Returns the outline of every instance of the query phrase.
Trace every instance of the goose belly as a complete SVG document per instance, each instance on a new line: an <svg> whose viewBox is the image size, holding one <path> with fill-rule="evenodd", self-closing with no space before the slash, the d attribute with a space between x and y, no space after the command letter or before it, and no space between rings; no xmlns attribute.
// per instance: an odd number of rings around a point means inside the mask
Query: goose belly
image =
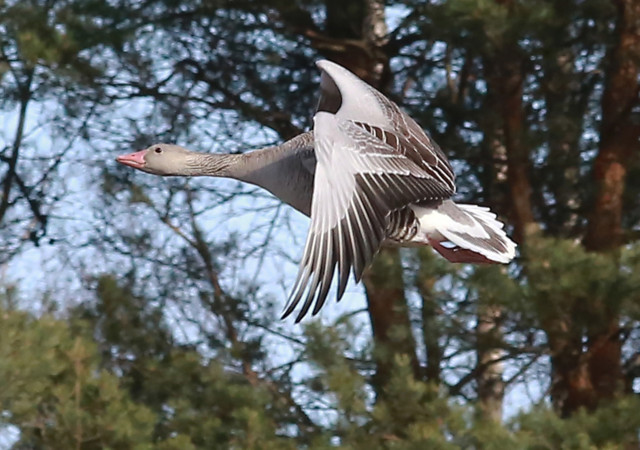
<svg viewBox="0 0 640 450"><path fill-rule="evenodd" d="M408 247L429 245L429 234L439 234L431 222L429 214L434 211L432 208L410 205L404 209L392 212L388 218L387 237L384 243L394 246L404 246ZM421 221L421 217L425 217L424 221Z"/></svg>
<svg viewBox="0 0 640 450"><path fill-rule="evenodd" d="M448 226L451 219L445 215L438 212L436 208L415 205L411 205L410 208L415 215L418 226L418 231L411 241L411 244L416 245L429 245L429 239L440 241L445 240L445 237L438 230Z"/></svg>

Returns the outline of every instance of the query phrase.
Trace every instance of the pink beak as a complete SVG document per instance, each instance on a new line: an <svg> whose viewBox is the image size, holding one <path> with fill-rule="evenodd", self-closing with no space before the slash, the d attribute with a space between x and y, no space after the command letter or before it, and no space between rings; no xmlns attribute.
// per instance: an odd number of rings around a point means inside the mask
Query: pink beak
<svg viewBox="0 0 640 450"><path fill-rule="evenodd" d="M147 150L142 150L136 152L124 155L118 156L116 159L116 161L124 165L132 167L138 169L143 169L146 164L144 157L146 154Z"/></svg>

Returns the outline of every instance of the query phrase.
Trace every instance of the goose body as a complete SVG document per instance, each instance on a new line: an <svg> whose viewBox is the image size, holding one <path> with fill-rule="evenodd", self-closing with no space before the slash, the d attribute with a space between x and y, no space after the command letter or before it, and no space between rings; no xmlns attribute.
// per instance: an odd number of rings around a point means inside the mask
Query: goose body
<svg viewBox="0 0 640 450"><path fill-rule="evenodd" d="M325 60L316 63L321 70L321 93L312 130L279 145L239 155L227 155L196 153L171 144L157 144L138 152L118 157L117 162L157 175L200 176L217 176L233 178L262 187L310 218L311 222L297 278L283 316L288 316L301 304L296 320L301 320L313 306L312 314L316 315L325 302L335 271L338 276L338 300L343 296L351 272L358 282L382 245L390 243L403 246L430 245L451 262L484 262L507 263L514 258L516 245L504 232L503 225L489 209L474 205L459 205L450 200L456 190L453 170L442 150L417 124L393 102L341 66Z"/></svg>

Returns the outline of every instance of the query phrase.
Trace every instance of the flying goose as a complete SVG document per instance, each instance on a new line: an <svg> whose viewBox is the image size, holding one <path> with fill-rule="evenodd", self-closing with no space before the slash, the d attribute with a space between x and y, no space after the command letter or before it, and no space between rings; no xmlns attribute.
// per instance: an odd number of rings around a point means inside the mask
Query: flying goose
<svg viewBox="0 0 640 450"><path fill-rule="evenodd" d="M350 272L358 282L383 244L406 246L430 245L450 262L507 263L514 258L516 245L504 232L503 225L488 208L455 203L450 199L456 191L455 178L451 165L438 145L405 113L393 102L346 69L330 61L323 60L316 63L321 71L321 92L313 129L282 144L243 154L210 154L193 152L173 144L155 144L144 150L117 157L119 163L153 174L165 176L212 176L233 178L262 187L312 219L296 280L282 317L287 317L303 302L295 322L301 321L313 304L312 315L317 314L325 302L336 268L338 275L337 301L344 295Z"/></svg>

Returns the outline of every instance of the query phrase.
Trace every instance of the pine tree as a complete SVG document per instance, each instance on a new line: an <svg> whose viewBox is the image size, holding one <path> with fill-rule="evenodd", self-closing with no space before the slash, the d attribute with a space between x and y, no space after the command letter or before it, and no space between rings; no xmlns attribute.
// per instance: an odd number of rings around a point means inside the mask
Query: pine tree
<svg viewBox="0 0 640 450"><path fill-rule="evenodd" d="M314 1L156 2L6 2L1 5L0 89L6 94L0 108L16 116L15 129L2 141L0 216L3 264L53 232L52 247L63 263L82 275L73 279L87 290L79 306L65 309L58 320L6 307L2 379L28 380L28 397L20 410L18 390L7 389L1 404L27 444L47 445L50 433L66 445L85 447L85 431L93 430L107 441L193 448L271 446L422 448L426 447L611 448L637 446L637 387L640 338L640 250L637 232L640 216L638 86L640 42L638 3L631 0L550 1L450 0L444 2ZM341 63L399 103L439 142L458 172L459 200L488 205L501 216L520 245L520 256L508 267L477 267L447 263L427 249L383 249L364 278L366 312L344 315L325 328L312 321L302 329L276 319L284 291L268 292L259 276L270 263L280 271L288 257L297 258L290 240L278 248L278 235L297 236L299 220L255 191L230 184L157 179L105 165L90 172L91 187L59 170L78 161L112 160L110 150L141 146L157 140L177 141L205 150L236 151L288 138L309 127L319 78L312 62L325 57ZM63 150L48 151L27 138L27 112L57 104L54 130ZM76 182L83 186L84 200L71 208L92 212L92 222L80 232L55 209ZM544 390L530 410L502 422L510 388L529 384ZM238 221L239 212L257 209L253 234L223 233L224 223ZM126 411L113 435L90 414L110 408ZM78 132L102 153L64 150ZM93 401L74 392L76 384L91 390L102 383L109 387ZM29 423L50 416L45 435L30 431ZM51 356L32 333L55 336ZM60 391L55 409L40 394ZM38 367L29 354L49 354ZM61 378L50 377L50 366L60 367ZM134 431L125 423L141 423Z"/></svg>

